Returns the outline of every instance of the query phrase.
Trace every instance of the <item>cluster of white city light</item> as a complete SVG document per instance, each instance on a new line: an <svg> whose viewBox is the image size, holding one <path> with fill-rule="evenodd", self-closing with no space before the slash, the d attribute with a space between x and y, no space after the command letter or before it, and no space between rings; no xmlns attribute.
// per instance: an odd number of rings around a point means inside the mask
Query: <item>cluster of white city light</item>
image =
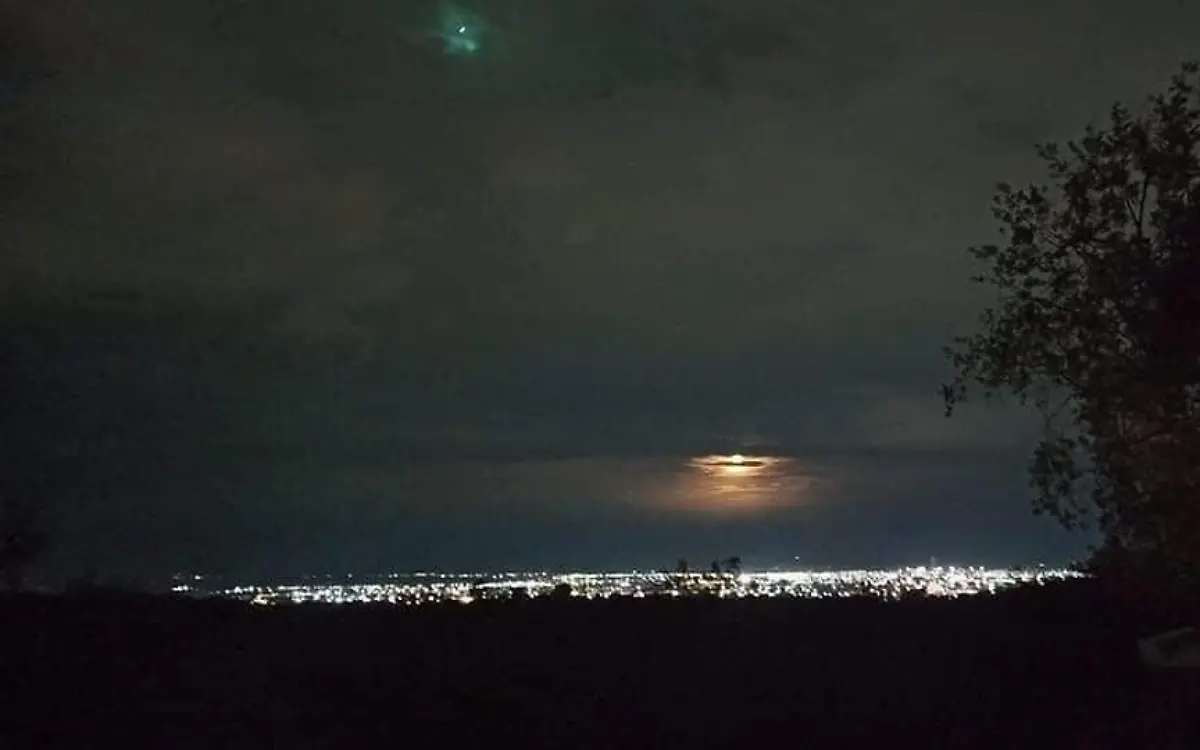
<svg viewBox="0 0 1200 750"><path fill-rule="evenodd" d="M314 602L332 604L357 603L381 603L407 605L529 598L551 595L591 599L702 596L728 598L783 597L810 598L876 597L887 600L916 595L951 597L992 593L1015 586L1040 585L1082 575L1073 571L1040 567L1031 569L999 569L941 566L829 571L781 571L716 574L649 572L549 574L545 573L463 574L433 573L397 574L357 579L351 576L307 580L275 585L245 585L212 589L193 579L173 587L177 593L230 597L260 605Z"/></svg>

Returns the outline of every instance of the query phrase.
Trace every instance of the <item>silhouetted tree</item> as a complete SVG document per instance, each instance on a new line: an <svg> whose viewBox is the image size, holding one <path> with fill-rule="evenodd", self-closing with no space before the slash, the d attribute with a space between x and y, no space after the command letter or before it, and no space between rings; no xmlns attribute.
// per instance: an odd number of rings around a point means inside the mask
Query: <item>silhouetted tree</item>
<svg viewBox="0 0 1200 750"><path fill-rule="evenodd" d="M471 598L477 601L486 598L486 589L485 587L487 580L483 578L476 578L473 582L470 591Z"/></svg>
<svg viewBox="0 0 1200 750"><path fill-rule="evenodd" d="M726 557L724 563L726 572L735 576L740 575L741 571L742 563L740 556L734 556Z"/></svg>
<svg viewBox="0 0 1200 750"><path fill-rule="evenodd" d="M20 495L0 492L0 585L12 590L18 590L23 587L28 567L44 549L45 543L40 507L35 500Z"/></svg>
<svg viewBox="0 0 1200 750"><path fill-rule="evenodd" d="M1187 63L1143 113L1133 114L1120 104L1113 106L1107 127L1088 126L1081 140L1039 146L1053 184L1016 189L1001 183L992 210L1003 226L1004 242L970 249L987 270L973 279L998 291L998 303L981 315L979 333L959 338L946 350L956 369L955 381L942 387L948 415L972 385L988 395L1006 392L1039 409L1046 429L1029 465L1037 512L1047 512L1071 529L1095 523L1105 539L1093 559L1102 573L1135 573L1136 580L1200 581L1200 198L1200 98L1196 63Z"/></svg>

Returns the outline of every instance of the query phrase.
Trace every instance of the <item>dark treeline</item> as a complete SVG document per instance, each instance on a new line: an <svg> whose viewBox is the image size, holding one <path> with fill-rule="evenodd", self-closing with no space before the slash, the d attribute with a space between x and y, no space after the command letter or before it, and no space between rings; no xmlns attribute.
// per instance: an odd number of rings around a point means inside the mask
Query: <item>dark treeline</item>
<svg viewBox="0 0 1200 750"><path fill-rule="evenodd" d="M71 597L10 596L0 600L0 680L10 691L0 728L0 746L82 747L87 745L185 747L285 746L294 748L402 746L611 747L734 747L784 740L794 746L1017 747L1139 747L1148 730L1162 743L1186 721L1170 708L1187 694L1138 665L1137 638L1176 624L1186 611L1121 606L1091 582L961 600L843 601L681 599L588 601L558 598L412 609L367 606L258 608L223 600L193 600L96 593Z"/></svg>

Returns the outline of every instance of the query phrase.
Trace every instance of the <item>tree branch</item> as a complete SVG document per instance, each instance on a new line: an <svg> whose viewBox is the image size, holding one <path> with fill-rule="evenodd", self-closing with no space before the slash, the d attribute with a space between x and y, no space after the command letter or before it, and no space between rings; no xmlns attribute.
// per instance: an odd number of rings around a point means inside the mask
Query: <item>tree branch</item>
<svg viewBox="0 0 1200 750"><path fill-rule="evenodd" d="M1144 177L1142 183L1142 189L1138 209L1136 216L1136 235L1139 240L1144 240L1144 223L1145 209L1149 188L1150 177L1149 173L1144 173Z"/></svg>

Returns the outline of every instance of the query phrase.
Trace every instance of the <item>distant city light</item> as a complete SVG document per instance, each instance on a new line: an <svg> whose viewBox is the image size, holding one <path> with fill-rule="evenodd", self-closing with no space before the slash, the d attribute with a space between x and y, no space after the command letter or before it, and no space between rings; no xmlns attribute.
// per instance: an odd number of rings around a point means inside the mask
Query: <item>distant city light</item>
<svg viewBox="0 0 1200 750"><path fill-rule="evenodd" d="M569 596L590 599L702 596L725 598L834 598L865 597L893 599L914 595L949 598L985 594L1023 585L1038 586L1084 575L1066 569L1000 569L976 567L916 567L830 571L803 570L709 574L653 572L597 573L436 573L390 574L373 577L345 577L346 583L317 582L315 578L291 584L237 586L206 591L197 586L176 586L176 593L233 598L262 606L314 602L331 604L378 603L412 606L445 602L468 604L480 601L544 596L565 591Z"/></svg>

